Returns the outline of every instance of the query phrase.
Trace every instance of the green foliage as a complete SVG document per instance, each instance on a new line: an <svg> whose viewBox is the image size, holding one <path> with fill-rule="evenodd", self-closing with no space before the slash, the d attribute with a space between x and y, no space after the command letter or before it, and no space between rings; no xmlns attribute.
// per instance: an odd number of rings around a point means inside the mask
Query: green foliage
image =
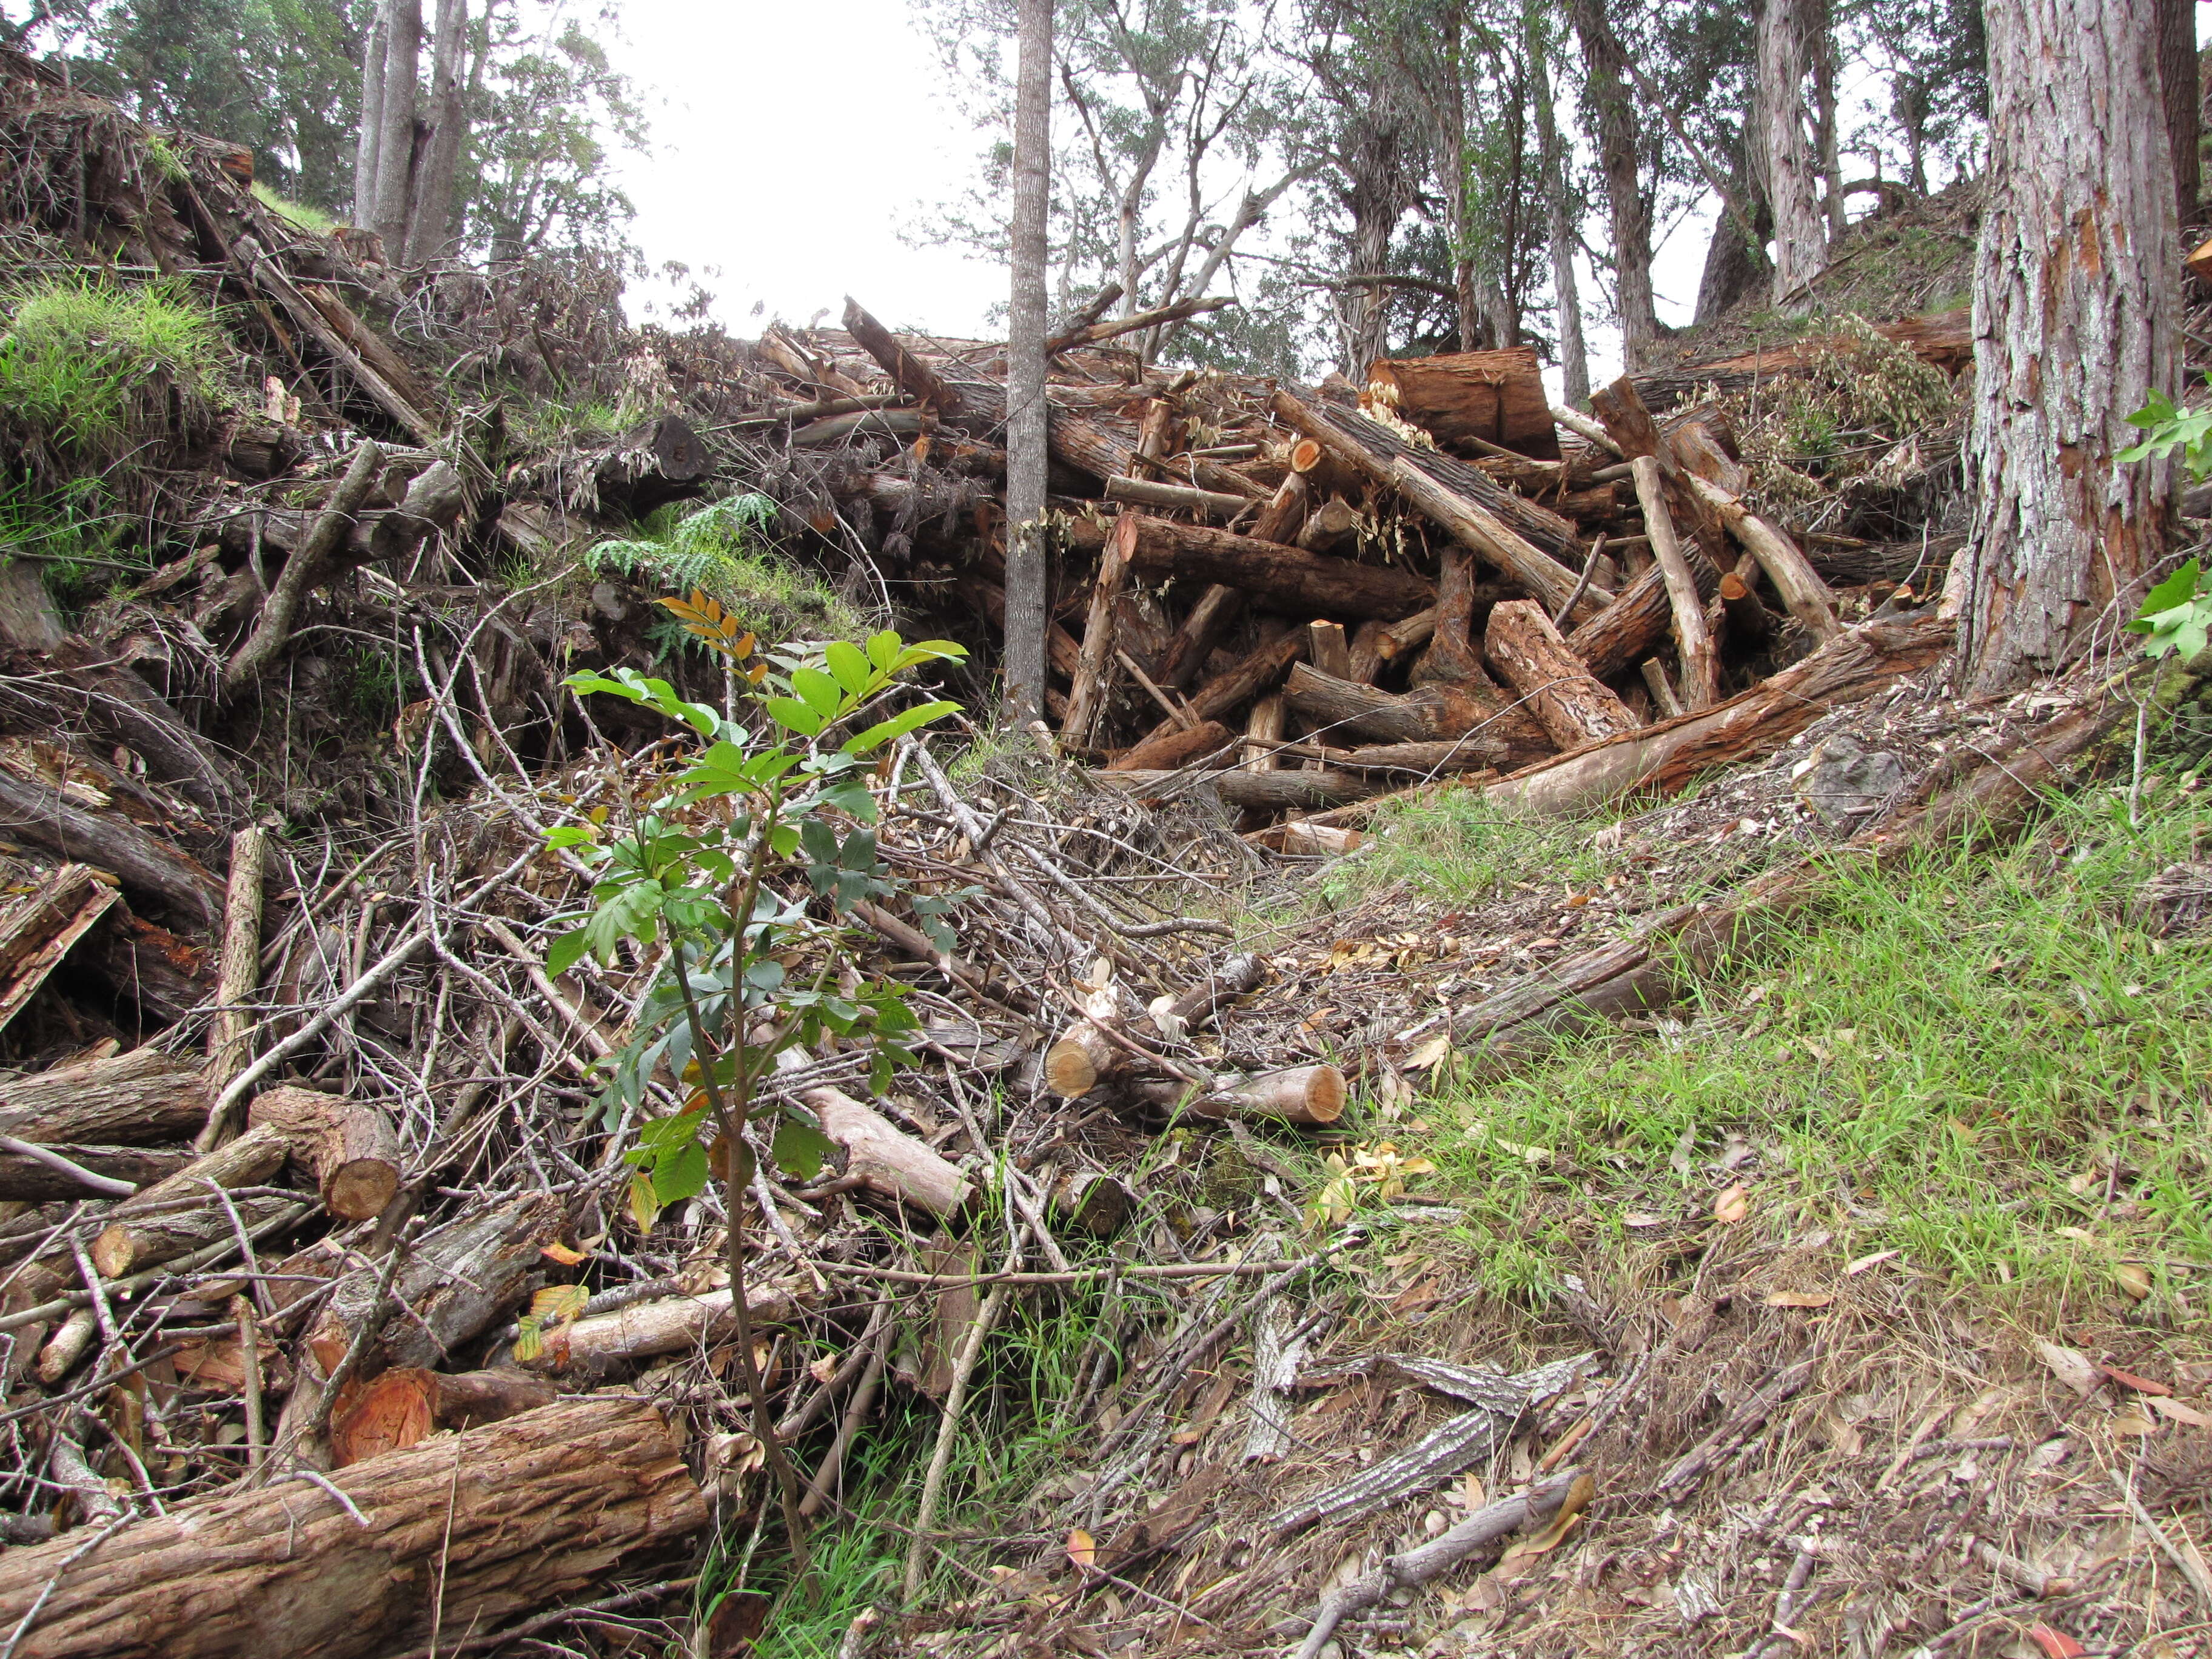
<svg viewBox="0 0 2212 1659"><path fill-rule="evenodd" d="M762 541L778 509L770 497L746 493L688 510L672 505L647 518L638 538L600 541L583 551L582 564L593 574L617 573L709 594L750 631L766 640L844 635L860 633L862 621L851 605L801 566L769 550Z"/></svg>
<svg viewBox="0 0 2212 1659"><path fill-rule="evenodd" d="M8 315L9 332L0 344L0 419L64 459L87 464L112 460L135 435L167 420L171 394L203 407L219 398L223 336L214 314L180 286L164 282L128 289L101 276L73 276L52 278L0 298Z"/></svg>
<svg viewBox="0 0 2212 1659"><path fill-rule="evenodd" d="M2203 584L2199 562L2193 558L2148 592L2137 617L2127 624L2128 631L2146 635L2145 653L2154 660L2177 651L2185 662L2203 651L2212 635L2212 588Z"/></svg>
<svg viewBox="0 0 2212 1659"><path fill-rule="evenodd" d="M2178 454L2194 480L2201 481L2212 474L2212 410L2179 406L2161 392L2153 391L2144 406L2126 416L2129 422L2144 429L2146 435L2141 442L2119 453L2118 460L2135 462Z"/></svg>
<svg viewBox="0 0 2212 1659"><path fill-rule="evenodd" d="M910 645L890 630L803 657L757 659L753 635L705 592L663 603L694 635L730 663L750 689L745 722L680 696L668 683L629 671L573 675L564 683L576 696L615 695L689 728L704 746L680 772L641 789L628 823L612 832L602 821L552 830L547 839L596 872L592 908L549 951L548 969L564 973L588 953L610 963L625 945L665 945L668 965L640 1007L630 1042L608 1066L607 1110L643 1110L649 1083L663 1068L681 1087L681 1109L644 1121L633 1150L632 1215L646 1228L665 1206L700 1192L719 1161L736 1214L750 1174L744 1131L778 1053L830 1036L872 1049L872 1085L884 1087L895 1066L912 1059L902 1040L917 1027L898 984L848 983L844 919L861 900L881 900L894 890L875 843L876 808L860 768L878 749L953 711L957 704L929 701L884 714L907 670L966 654L948 641ZM811 1173L827 1147L809 1115L788 1106L771 1142L776 1161L797 1174Z"/></svg>
<svg viewBox="0 0 2212 1659"><path fill-rule="evenodd" d="M1665 1040L1607 1036L1564 1045L1553 1061L1492 1081L1452 1083L1414 1109L1435 1129L1400 1137L1437 1163L1498 1289L1528 1290L1596 1240L1629 1249L1712 1224L1715 1191L1738 1180L1750 1189L1751 1227L1782 1233L1832 1232L1834 1261L1898 1248L1915 1270L1979 1280L2108 1279L2119 1261L2212 1262L2212 1234L2201 1199L2209 1172L2202 1081L2212 1070L2212 1027L2200 1015L2212 988L2212 953L2199 939L2155 939L2127 921L2143 882L2198 848L2212 823L2203 797L2164 789L2138 833L2109 797L2063 804L2040 837L1996 855L1942 852L1899 873L1838 855L1826 914L1783 939L1771 959L1682 975L1696 999Z"/></svg>

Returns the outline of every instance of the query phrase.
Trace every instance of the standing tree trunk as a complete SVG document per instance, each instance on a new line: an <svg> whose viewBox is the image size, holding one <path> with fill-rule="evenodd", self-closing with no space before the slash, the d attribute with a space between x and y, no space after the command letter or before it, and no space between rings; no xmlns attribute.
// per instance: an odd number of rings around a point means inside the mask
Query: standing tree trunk
<svg viewBox="0 0 2212 1659"><path fill-rule="evenodd" d="M1838 84L1840 70L1833 30L1826 7L1821 5L1813 28L1818 38L1811 41L1814 114L1827 239L1831 246L1844 234L1848 224L1840 151L1840 120Z"/></svg>
<svg viewBox="0 0 2212 1659"><path fill-rule="evenodd" d="M418 264L447 255L453 246L456 179L466 127L464 93L468 0L436 0L427 144L414 187L405 262Z"/></svg>
<svg viewBox="0 0 2212 1659"><path fill-rule="evenodd" d="M1588 399L1590 385L1577 285L1572 262L1574 238L1568 192L1548 69L1551 45L1546 35L1542 13L1532 3L1524 9L1524 27L1539 140L1543 193L1547 206L1548 252L1552 268L1558 333L1558 350L1565 401L1577 406Z"/></svg>
<svg viewBox="0 0 2212 1659"><path fill-rule="evenodd" d="M1763 173L1754 152L1758 145L1756 120L1747 118L1738 143L1729 179L1730 187L1741 200L1755 234L1748 235L1736 215L1724 210L1717 214L1700 279L1694 321L1702 325L1722 314L1744 296L1771 283L1771 268L1765 252L1764 237L1771 232L1771 215L1766 204Z"/></svg>
<svg viewBox="0 0 2212 1659"><path fill-rule="evenodd" d="M359 131L357 140L352 215L356 224L367 228L374 218L389 19L380 4L362 45Z"/></svg>
<svg viewBox="0 0 2212 1659"><path fill-rule="evenodd" d="M1640 186L1638 123L1631 97L1628 54L1607 19L1603 0L1570 0L1570 13L1585 61L1587 96L1611 214L1617 307L1622 331L1624 367L1632 374L1652 368L1660 338L1652 287L1651 203Z"/></svg>
<svg viewBox="0 0 2212 1659"><path fill-rule="evenodd" d="M2124 418L2152 392L2175 389L2178 295L2175 193L2156 76L2157 0L2003 0L1987 8L1991 149L1974 290L1976 381L1968 454L1977 505L1960 648L1966 678L1975 693L1998 694L2056 669L2118 628L2137 599L2141 579L2161 550L2171 470L2161 463L2122 464L2114 456L2141 435Z"/></svg>
<svg viewBox="0 0 2212 1659"><path fill-rule="evenodd" d="M1756 94L1768 198L1774 217L1776 259L1774 293L1778 301L1817 275L1826 263L1826 229L1814 187L1819 166L1808 137L1803 92L1808 67L1809 0L1764 0L1757 21Z"/></svg>
<svg viewBox="0 0 2212 1659"><path fill-rule="evenodd" d="M1042 717L1046 687L1047 560L1046 500L1048 411L1045 394L1049 125L1053 0L1018 0L1018 44L1011 246L1012 279L1008 368L1008 467L1005 703L1009 720L1024 728Z"/></svg>
<svg viewBox="0 0 2212 1659"><path fill-rule="evenodd" d="M387 0L384 9L387 33L377 144L375 185L369 225L381 238L388 258L397 262L404 256L416 162L416 101L422 27L422 0Z"/></svg>
<svg viewBox="0 0 2212 1659"><path fill-rule="evenodd" d="M2195 0L2157 0L2158 61L2170 155L2180 221L2185 226L2195 222L2201 185L2199 146L2202 128Z"/></svg>

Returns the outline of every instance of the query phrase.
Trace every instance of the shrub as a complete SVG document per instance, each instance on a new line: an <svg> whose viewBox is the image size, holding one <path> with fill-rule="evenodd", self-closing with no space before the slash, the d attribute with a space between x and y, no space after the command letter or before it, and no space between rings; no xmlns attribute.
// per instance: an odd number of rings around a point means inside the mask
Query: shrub
<svg viewBox="0 0 2212 1659"><path fill-rule="evenodd" d="M617 573L680 590L700 589L716 599L750 631L767 641L840 638L867 631L854 606L814 574L765 544L762 537L778 509L769 497L748 493L686 511L671 505L647 518L637 538L600 541L585 550L581 562L593 574Z"/></svg>

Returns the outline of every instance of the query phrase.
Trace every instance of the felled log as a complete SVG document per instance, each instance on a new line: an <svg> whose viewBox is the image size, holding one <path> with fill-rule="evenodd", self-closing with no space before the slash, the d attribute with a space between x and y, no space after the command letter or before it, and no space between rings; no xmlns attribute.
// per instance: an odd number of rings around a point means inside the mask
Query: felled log
<svg viewBox="0 0 2212 1659"><path fill-rule="evenodd" d="M1656 565L1628 582L1609 606L1566 633L1566 645L1600 679L1610 679L1647 655L1668 636L1673 619L1673 607L1664 573ZM1717 573L1702 559L1691 568L1701 600L1717 590Z"/></svg>
<svg viewBox="0 0 2212 1659"><path fill-rule="evenodd" d="M213 1103L213 1094L199 1068L153 1048L145 1047L109 1058L0 1081L0 1132L39 1143L145 1146L185 1140L202 1125Z"/></svg>
<svg viewBox="0 0 2212 1659"><path fill-rule="evenodd" d="M1726 619L1729 642L1752 651L1762 648L1771 642L1776 630L1776 620L1750 586L1740 574L1732 571L1723 574L1717 590Z"/></svg>
<svg viewBox="0 0 2212 1659"><path fill-rule="evenodd" d="M1427 430L1441 445L1455 446L1474 438L1539 459L1557 459L1560 452L1534 349L1524 346L1399 360L1381 359L1368 366L1368 384L1405 419Z"/></svg>
<svg viewBox="0 0 2212 1659"><path fill-rule="evenodd" d="M1312 729L1326 735L1362 737L1384 743L1425 743L1480 732L1505 744L1505 755L1540 754L1551 746L1530 716L1508 708L1504 699L1486 681L1435 681L1401 696L1328 676L1303 663L1292 665L1285 690L1289 702Z"/></svg>
<svg viewBox="0 0 2212 1659"><path fill-rule="evenodd" d="M1758 561L1791 615L1820 639L1832 638L1842 625L1835 614L1833 595L1795 543L1765 519L1750 512L1741 501L1705 479L1692 477L1689 482L1693 491L1719 514L1729 529Z"/></svg>
<svg viewBox="0 0 2212 1659"><path fill-rule="evenodd" d="M1062 1098L1074 1098L1118 1076L1127 1075L1139 1060L1130 1049L1163 1041L1179 1042L1187 1033L1212 1022L1223 1009L1258 985L1264 967L1256 954L1241 953L1224 963L1221 969L1170 1000L1164 1009L1126 1024L1118 1017L1116 1000L1110 989L1091 994L1085 1015L1066 1026L1046 1053L1042 1069L1046 1086ZM1116 1043L1104 1033L1108 1028L1129 1038L1129 1045Z"/></svg>
<svg viewBox="0 0 2212 1659"><path fill-rule="evenodd" d="M1201 721L1229 714L1278 683L1305 650L1307 640L1303 629L1288 629L1259 645L1227 670L1200 685L1188 698L1189 714ZM1181 722L1167 720L1147 734L1147 739L1164 732L1178 729Z"/></svg>
<svg viewBox="0 0 2212 1659"><path fill-rule="evenodd" d="M120 1201L110 1213L112 1218L94 1241L89 1254L102 1273L112 1279L185 1255L233 1232L229 1213L211 1189L262 1185L282 1169L292 1150L291 1137L282 1128L262 1124L217 1149L200 1155L161 1181ZM287 1200L273 1197L234 1201L243 1221L250 1228L287 1206Z"/></svg>
<svg viewBox="0 0 2212 1659"><path fill-rule="evenodd" d="M1672 792L1703 771L1770 750L1802 730L1830 707L1857 699L1935 661L1950 647L1951 626L1929 618L1866 623L1845 631L1794 665L1711 708L1584 747L1527 768L1485 788L1486 797L1509 811L1550 816L1574 814L1637 789Z"/></svg>
<svg viewBox="0 0 2212 1659"><path fill-rule="evenodd" d="M1294 470L1286 474L1248 531L1257 540L1296 544L1311 504L1310 487L1305 475Z"/></svg>
<svg viewBox="0 0 2212 1659"><path fill-rule="evenodd" d="M862 1103L829 1085L798 1089L796 1097L815 1115L820 1132L838 1148L842 1158L836 1176L841 1187L864 1188L893 1201L909 1205L942 1218L957 1214L966 1205L972 1186L958 1170L922 1141L901 1131ZM777 1055L780 1069L793 1069L808 1063L803 1055L787 1048Z"/></svg>
<svg viewBox="0 0 2212 1659"><path fill-rule="evenodd" d="M1121 754L1105 769L1111 771L1155 769L1171 770L1197 757L1221 750L1233 740L1229 729L1219 722L1209 720L1186 729L1157 732Z"/></svg>
<svg viewBox="0 0 2212 1659"><path fill-rule="evenodd" d="M1341 623L1324 619L1317 619L1308 623L1309 660L1321 672L1339 678L1352 678L1349 641Z"/></svg>
<svg viewBox="0 0 2212 1659"><path fill-rule="evenodd" d="M29 678L30 664L24 665L25 677L9 687L9 698L34 696L52 708L56 725L77 723L107 743L125 744L145 763L150 776L175 786L216 823L226 827L246 814L252 792L231 758L195 729L138 674L112 655L74 635L52 647L37 678Z"/></svg>
<svg viewBox="0 0 2212 1659"><path fill-rule="evenodd" d="M0 768L0 834L43 847L68 860L80 860L119 877L125 887L203 924L211 924L220 914L220 887L210 872L187 854L146 832L118 811L93 810L73 804L51 786L33 783Z"/></svg>
<svg viewBox="0 0 2212 1659"><path fill-rule="evenodd" d="M361 1221L378 1217L396 1194L401 1176L398 1132L387 1114L374 1106L307 1089L288 1086L268 1091L252 1101L250 1121L273 1129L286 1139L292 1157L313 1176L326 1211L343 1221Z"/></svg>
<svg viewBox="0 0 2212 1659"><path fill-rule="evenodd" d="M1279 421L1318 444L1350 472L1381 487L1395 489L1394 462L1402 459L1445 494L1468 502L1556 562L1581 559L1581 542L1574 525L1549 509L1499 485L1473 465L1437 452L1415 449L1381 424L1356 411L1308 403L1285 390L1277 390L1272 405Z"/></svg>
<svg viewBox="0 0 2212 1659"><path fill-rule="evenodd" d="M40 1144L48 1151L97 1176L143 1187L158 1182L191 1161L193 1155L186 1150ZM21 1152L0 1152L0 1200L40 1202L58 1199L79 1199L88 1195L86 1185L50 1163Z"/></svg>
<svg viewBox="0 0 2212 1659"><path fill-rule="evenodd" d="M422 445L435 443L441 436L441 423L432 410L414 403L363 357L352 343L298 287L279 263L270 257L253 236L240 236L231 244L234 254L250 273L255 284L270 297L297 328L307 334L390 420Z"/></svg>
<svg viewBox="0 0 2212 1659"><path fill-rule="evenodd" d="M315 1654L321 1659L372 1659L423 1644L437 1620L446 1632L489 1632L510 1618L575 1598L630 1562L665 1551L705 1526L709 1512L685 1467L678 1441L652 1404L632 1398L590 1396L557 1401L514 1418L360 1462L333 1478L345 1501L310 1483L286 1481L173 1504L166 1516L134 1522L90 1548L76 1534L0 1553L0 1623L17 1632L16 1659L254 1659L275 1652Z"/></svg>
<svg viewBox="0 0 2212 1659"><path fill-rule="evenodd" d="M1407 615L1429 602L1432 591L1429 582L1401 568L1364 565L1204 526L1183 524L1135 514L1124 514L1131 572L1140 578L1158 581L1172 576L1235 586L1252 600L1320 614L1393 618Z"/></svg>
<svg viewBox="0 0 2212 1659"><path fill-rule="evenodd" d="M397 1367L388 1370L353 1395L332 1424L333 1468L344 1468L369 1458L413 1446L436 1431L466 1429L503 1420L551 1403L557 1396L554 1384L526 1373L504 1369L447 1374L416 1367Z"/></svg>
<svg viewBox="0 0 2212 1659"><path fill-rule="evenodd" d="M1655 561L1667 587L1680 672L1680 696L1685 710L1694 711L1711 706L1718 697L1719 657L1705 620L1704 599L1674 531L1660 462L1648 454L1633 460L1634 476Z"/></svg>
<svg viewBox="0 0 2212 1659"><path fill-rule="evenodd" d="M1359 521L1358 514L1340 496L1331 496L1307 516L1292 539L1302 550L1317 554L1333 550L1357 530Z"/></svg>
<svg viewBox="0 0 2212 1659"><path fill-rule="evenodd" d="M1261 1074L1200 1096L1181 1105L1183 1111L1199 1116L1294 1123L1315 1127L1332 1125L1341 1114L1348 1093L1342 1073L1331 1064L1299 1066Z"/></svg>
<svg viewBox="0 0 2212 1659"><path fill-rule="evenodd" d="M1135 477L1118 477L1105 480L1104 495L1110 501L1192 512L1205 517L1231 519L1250 505L1249 498Z"/></svg>
<svg viewBox="0 0 2212 1659"><path fill-rule="evenodd" d="M1242 608L1244 595L1234 586L1215 584L1208 586L1184 618L1162 658L1154 678L1164 688L1179 690L1189 686L1219 636Z"/></svg>
<svg viewBox="0 0 2212 1659"><path fill-rule="evenodd" d="M1475 595L1473 557L1462 549L1450 549L1441 555L1437 599L1429 647L1413 665L1410 678L1415 686L1436 680L1480 683L1487 679L1474 635ZM1353 678L1347 665L1340 678ZM1316 657L1315 666L1324 666Z"/></svg>
<svg viewBox="0 0 2212 1659"><path fill-rule="evenodd" d="M1364 775L1330 770L1280 770L1249 771L1240 767L1225 769L1100 772L1091 775L1097 782L1144 799L1170 788L1201 787L1212 789L1227 805L1264 810L1321 807L1360 800L1383 791L1387 786Z"/></svg>
<svg viewBox="0 0 2212 1659"><path fill-rule="evenodd" d="M1364 839L1360 830L1312 823L1307 820L1293 819L1279 826L1280 836L1275 849L1285 854L1297 856L1340 856L1356 849Z"/></svg>
<svg viewBox="0 0 2212 1659"><path fill-rule="evenodd" d="M4 1027L38 991L70 950L119 899L118 890L82 864L67 864L53 872L32 892L21 896L0 920L0 1027Z"/></svg>
<svg viewBox="0 0 2212 1659"><path fill-rule="evenodd" d="M422 380L391 345L332 290L319 284L300 283L299 291L336 333L380 380L394 390L410 408L435 416L440 401L434 391Z"/></svg>
<svg viewBox="0 0 2212 1659"><path fill-rule="evenodd" d="M738 1326L731 1291L726 1288L694 1296L681 1296L641 1302L545 1331L542 1353L524 1364L529 1370L593 1377L617 1364L710 1346L735 1338ZM789 1321L796 1308L789 1291L775 1286L751 1285L745 1308L752 1328Z"/></svg>
<svg viewBox="0 0 2212 1659"><path fill-rule="evenodd" d="M1275 750L1287 726L1287 704L1280 690L1270 691L1253 700L1243 727L1247 741L1241 750L1243 769L1253 772L1267 772L1276 769Z"/></svg>
<svg viewBox="0 0 2212 1659"><path fill-rule="evenodd" d="M127 1004L134 1001L146 1016L159 1023L173 1023L191 1013L216 993L215 954L206 946L131 914L126 903L113 907L71 954L73 966L88 973Z"/></svg>
<svg viewBox="0 0 2212 1659"><path fill-rule="evenodd" d="M1587 665L1574 655L1539 605L1518 599L1497 605L1491 611L1484 641L1490 664L1527 700L1527 706L1545 731L1563 749L1635 730L1640 723L1616 695L1589 674Z"/></svg>
<svg viewBox="0 0 2212 1659"><path fill-rule="evenodd" d="M661 415L628 430L614 447L592 461L590 471L593 491L600 508L640 518L670 502L702 495L713 472L713 459L704 442L688 423L675 415Z"/></svg>
<svg viewBox="0 0 2212 1659"><path fill-rule="evenodd" d="M1634 383L1625 376L1592 393L1592 405L1629 461L1650 457L1661 465L1664 492L1678 526L1692 538L1702 558L1714 566L1714 577L1729 564L1726 532L1717 514L1690 488L1694 474L1682 464L1671 439L1638 396Z"/></svg>
<svg viewBox="0 0 2212 1659"><path fill-rule="evenodd" d="M1103 553L1092 588L1076 670L1072 681L1061 735L1069 742L1080 747L1089 744L1106 695L1105 674L1112 658L1115 630L1115 603L1128 577L1139 520L1136 514L1125 514L1118 522Z"/></svg>

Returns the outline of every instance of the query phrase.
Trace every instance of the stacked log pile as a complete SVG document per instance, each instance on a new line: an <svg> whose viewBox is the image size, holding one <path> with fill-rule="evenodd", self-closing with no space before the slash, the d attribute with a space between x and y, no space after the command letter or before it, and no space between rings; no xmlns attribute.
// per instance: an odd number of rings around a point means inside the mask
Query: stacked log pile
<svg viewBox="0 0 2212 1659"><path fill-rule="evenodd" d="M1092 323L1052 361L1050 437L1060 551L1050 628L1048 715L1059 747L1137 794L1195 781L1248 815L1244 829L1279 844L1279 814L1335 807L1448 775L1487 782L1558 766L1578 751L1747 695L1873 608L1866 594L1837 591L1780 524L1747 501L1732 430L1717 404L1696 401L1658 416L1634 380L1606 388L1589 415L1552 408L1529 349L1374 362L1364 387L1297 386L1148 367L1112 343L1114 324ZM1005 530L994 499L1005 411L1000 347L896 333L849 301L842 330L775 334L762 343L753 393L790 411L781 441L795 453L842 445L851 463L830 488L860 541L902 565L921 605L947 599L1002 629ZM964 512L922 521L913 509L927 477L949 467L978 484ZM1929 580L1912 591L1876 590L1893 613L1927 603ZM1949 331L1923 326L1894 332L1941 356ZM866 416L816 413L836 393L867 404ZM1802 354L1725 369L1788 374Z"/></svg>

